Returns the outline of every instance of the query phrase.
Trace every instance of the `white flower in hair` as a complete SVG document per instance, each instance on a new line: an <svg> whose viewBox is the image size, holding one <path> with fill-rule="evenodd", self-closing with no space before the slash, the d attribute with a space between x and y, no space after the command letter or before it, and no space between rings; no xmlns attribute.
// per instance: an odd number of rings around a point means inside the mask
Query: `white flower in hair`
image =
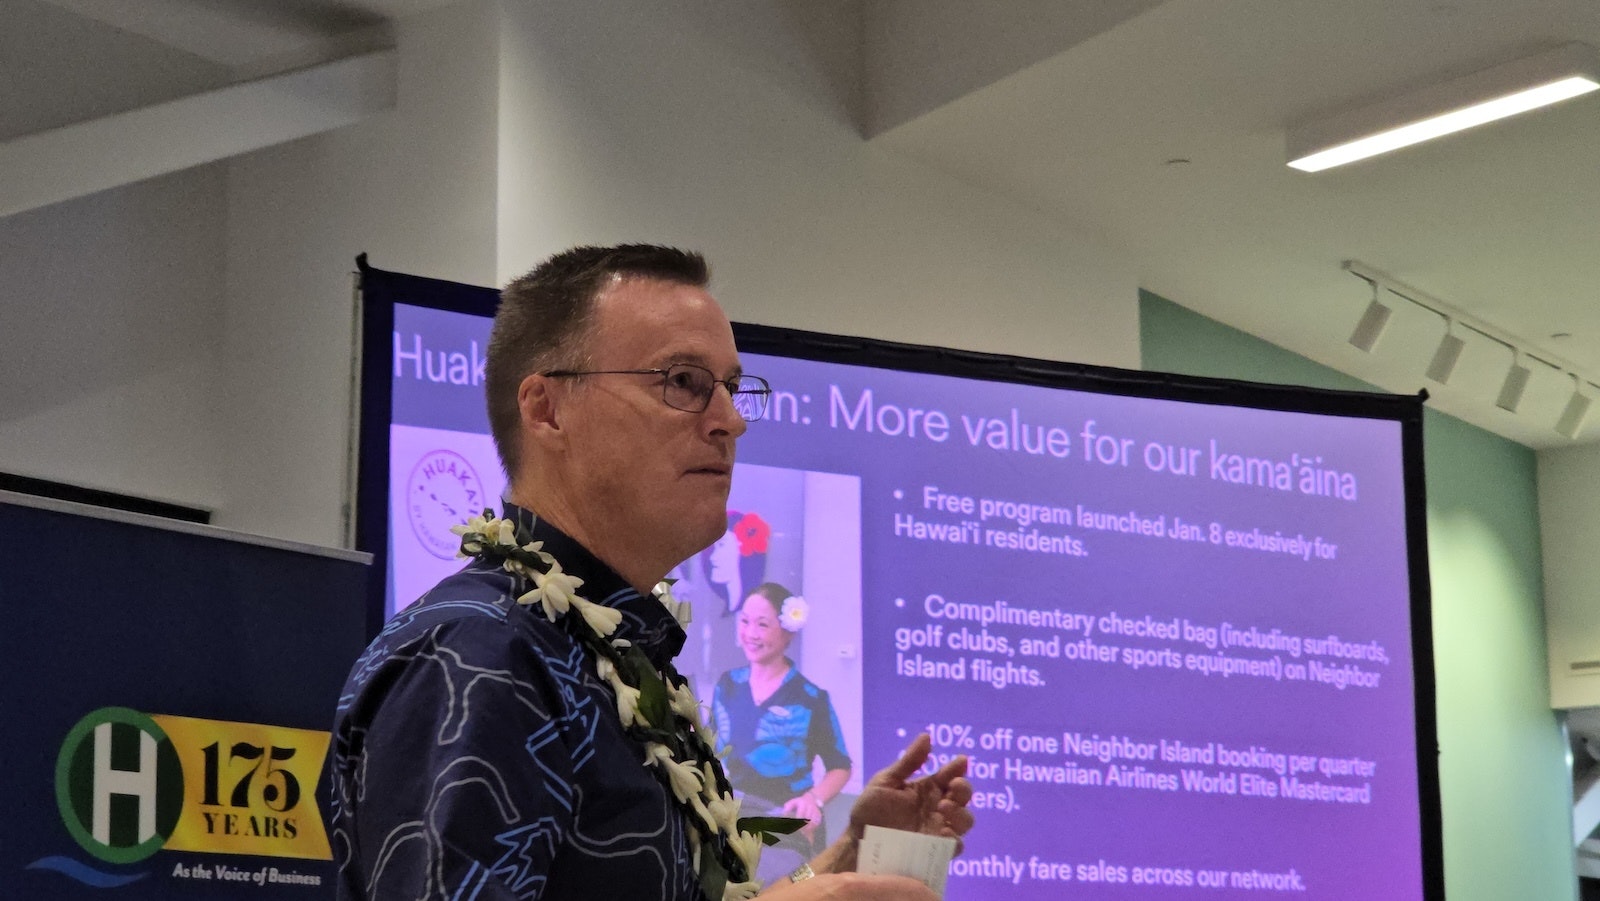
<svg viewBox="0 0 1600 901"><path fill-rule="evenodd" d="M802 596L794 595L783 601L779 615L780 626L785 630L792 633L797 632L805 626L809 617L809 605Z"/></svg>

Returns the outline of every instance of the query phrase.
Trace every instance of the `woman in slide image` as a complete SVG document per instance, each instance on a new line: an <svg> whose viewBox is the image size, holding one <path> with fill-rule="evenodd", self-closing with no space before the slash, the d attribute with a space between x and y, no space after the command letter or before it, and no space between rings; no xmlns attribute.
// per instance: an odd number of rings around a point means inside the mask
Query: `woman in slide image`
<svg viewBox="0 0 1600 901"><path fill-rule="evenodd" d="M809 613L805 600L779 584L770 582L758 586L742 601L737 620L737 639L749 665L724 673L713 690L712 709L720 751L731 749L724 762L730 782L743 799L742 815L772 814L806 819L809 824L764 852L757 878L767 883L793 870L827 845L822 809L848 782L852 766L829 695L801 674L786 653L796 633L805 626ZM819 760L823 773L819 780L813 776Z"/></svg>
<svg viewBox="0 0 1600 901"><path fill-rule="evenodd" d="M729 510L727 514L728 528L720 539L701 554L711 589L724 603L723 615L736 613L746 596L746 590L760 582L765 569L772 528L758 513Z"/></svg>

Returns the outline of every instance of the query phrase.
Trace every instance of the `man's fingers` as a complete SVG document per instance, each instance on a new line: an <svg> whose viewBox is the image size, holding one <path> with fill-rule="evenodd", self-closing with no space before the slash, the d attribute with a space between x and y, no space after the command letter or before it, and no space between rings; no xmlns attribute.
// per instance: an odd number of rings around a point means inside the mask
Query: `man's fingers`
<svg viewBox="0 0 1600 901"><path fill-rule="evenodd" d="M874 776L872 781L882 784L897 785L903 784L913 774L925 764L931 751L931 738L926 732L917 736L897 760Z"/></svg>
<svg viewBox="0 0 1600 901"><path fill-rule="evenodd" d="M938 810L949 827L957 836L963 835L971 829L975 822L975 815L966 807L957 805L948 800L940 803Z"/></svg>
<svg viewBox="0 0 1600 901"><path fill-rule="evenodd" d="M963 754L950 760L929 778L943 791L948 791L948 787L952 784L955 779L964 777L968 768L969 759Z"/></svg>
<svg viewBox="0 0 1600 901"><path fill-rule="evenodd" d="M875 875L873 876L861 876L861 881L851 885L849 893L840 894L839 898L865 901L933 901L938 897L925 884L909 877L896 875Z"/></svg>
<svg viewBox="0 0 1600 901"><path fill-rule="evenodd" d="M784 901L881 901L937 901L937 896L926 885L909 877L894 875L869 875L852 873L822 874L795 884L775 886L762 896Z"/></svg>
<svg viewBox="0 0 1600 901"><path fill-rule="evenodd" d="M975 823L975 816L967 807L958 805L947 799L939 803L938 812L945 822L940 831L941 834L954 838L956 842L955 855L959 856L964 849L964 835L972 829Z"/></svg>
<svg viewBox="0 0 1600 901"><path fill-rule="evenodd" d="M973 795L973 789L971 783L963 776L958 776L950 780L945 789L944 796L959 806L964 806L969 803Z"/></svg>

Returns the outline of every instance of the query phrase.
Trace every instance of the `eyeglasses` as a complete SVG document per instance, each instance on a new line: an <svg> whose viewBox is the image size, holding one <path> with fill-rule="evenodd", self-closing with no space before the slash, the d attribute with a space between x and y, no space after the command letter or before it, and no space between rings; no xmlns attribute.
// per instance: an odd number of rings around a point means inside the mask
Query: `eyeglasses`
<svg viewBox="0 0 1600 901"><path fill-rule="evenodd" d="M592 375L620 374L641 375L657 375L662 377L662 399L669 407L691 413L703 413L709 406L716 387L720 385L727 390L736 410L745 421L752 422L759 420L764 416L771 393L770 385L765 379L750 375L742 375L723 380L718 380L710 370L694 364L678 363L665 368L597 371L563 370L542 372L546 377L569 378Z"/></svg>

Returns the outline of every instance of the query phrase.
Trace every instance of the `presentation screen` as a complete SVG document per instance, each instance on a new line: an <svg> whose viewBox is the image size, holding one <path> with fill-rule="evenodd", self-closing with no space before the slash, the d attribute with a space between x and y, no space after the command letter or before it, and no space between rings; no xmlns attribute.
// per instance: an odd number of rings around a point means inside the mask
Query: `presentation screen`
<svg viewBox="0 0 1600 901"><path fill-rule="evenodd" d="M948 871L948 898L1443 898L1421 483L1419 399L1294 389L1041 362L737 325L743 367L774 386L768 413L740 441L724 537L671 574L695 614L679 665L703 697L749 691L747 673L760 642L740 636L741 609L754 591L787 598L787 659L817 691L777 715L811 718L808 743L785 761L734 746L729 769L785 778L849 771L825 819L836 835L861 784L920 732L932 734L935 762L966 755L978 824ZM367 372L390 392L385 440L383 507L389 613L461 565L449 526L497 502L505 483L487 432L481 387L488 318L417 303L403 290Z"/></svg>

